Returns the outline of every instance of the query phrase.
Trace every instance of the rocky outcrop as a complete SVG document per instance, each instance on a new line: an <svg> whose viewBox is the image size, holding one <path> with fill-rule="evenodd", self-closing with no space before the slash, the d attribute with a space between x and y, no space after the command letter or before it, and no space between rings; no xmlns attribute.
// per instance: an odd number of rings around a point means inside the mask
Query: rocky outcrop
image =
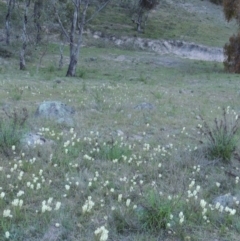
<svg viewBox="0 0 240 241"><path fill-rule="evenodd" d="M224 59L223 50L222 48L212 47L201 45L194 43L177 40L155 40L136 37L122 37L118 38L114 37L108 37L102 36L101 32L94 32L93 36L100 38L113 43L117 46L128 47L132 47L138 49L155 52L161 54L173 54L185 58L193 59L198 60L210 61L223 62Z"/></svg>
<svg viewBox="0 0 240 241"><path fill-rule="evenodd" d="M75 112L74 108L71 107L59 101L44 101L46 102L42 102L38 107L35 114L36 117L41 117L54 120L55 121L60 124L65 124L69 126L73 126L74 125L72 117Z"/></svg>

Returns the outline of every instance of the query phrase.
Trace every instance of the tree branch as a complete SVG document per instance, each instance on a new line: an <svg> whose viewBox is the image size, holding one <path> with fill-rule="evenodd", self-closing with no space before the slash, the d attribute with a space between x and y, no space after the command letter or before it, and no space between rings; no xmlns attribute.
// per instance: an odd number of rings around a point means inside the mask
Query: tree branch
<svg viewBox="0 0 240 241"><path fill-rule="evenodd" d="M92 15L85 23L87 23L93 19L101 10L107 6L107 4L112 0L108 0L101 6L99 6L99 7Z"/></svg>
<svg viewBox="0 0 240 241"><path fill-rule="evenodd" d="M59 24L64 34L68 40L69 41L70 41L70 37L63 25L59 15L56 8L55 3L53 7L54 8L54 12L57 18Z"/></svg>

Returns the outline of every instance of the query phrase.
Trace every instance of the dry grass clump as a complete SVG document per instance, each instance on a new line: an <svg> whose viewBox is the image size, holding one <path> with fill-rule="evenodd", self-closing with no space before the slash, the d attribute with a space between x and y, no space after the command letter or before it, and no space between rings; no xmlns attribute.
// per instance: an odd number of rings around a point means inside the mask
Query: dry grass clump
<svg viewBox="0 0 240 241"><path fill-rule="evenodd" d="M227 109L223 108L222 119L218 120L216 117L214 120L214 126L210 127L202 117L203 122L203 126L200 125L198 126L201 132L201 134L205 136L207 140L206 146L207 150L207 154L210 159L220 159L225 162L230 162L237 145L237 140L236 138L239 127L239 117L235 111L231 110L228 105Z"/></svg>

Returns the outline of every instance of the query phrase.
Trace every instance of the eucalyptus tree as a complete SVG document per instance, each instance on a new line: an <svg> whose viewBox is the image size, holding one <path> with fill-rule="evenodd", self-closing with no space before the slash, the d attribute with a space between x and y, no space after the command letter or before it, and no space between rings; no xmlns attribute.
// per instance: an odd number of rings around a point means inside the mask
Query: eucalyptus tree
<svg viewBox="0 0 240 241"><path fill-rule="evenodd" d="M224 64L226 70L230 72L239 73L240 73L240 32L238 31L237 35L232 35L229 39L229 43L225 44L224 49L224 53L225 57ZM223 0L223 9L225 17L227 21L236 20L239 26L240 26L240 1L238 0Z"/></svg>
<svg viewBox="0 0 240 241"><path fill-rule="evenodd" d="M7 0L7 10L5 18L5 24L6 40L6 44L9 45L10 43L10 39L11 25L11 21L12 11L14 10L15 6L15 0Z"/></svg>
<svg viewBox="0 0 240 241"><path fill-rule="evenodd" d="M72 77L76 75L76 70L80 52L83 36L83 32L87 22L89 21L99 13L111 0L62 0L56 1L58 0L52 0L52 4L55 16L58 23L69 44L69 50L70 60L66 76ZM90 16L88 10L91 5L91 9L94 9Z"/></svg>
<svg viewBox="0 0 240 241"><path fill-rule="evenodd" d="M31 44L35 45L41 42L42 36L42 27L46 18L43 13L47 10L47 0L7 0L6 3L5 28L5 41L7 45L11 44L16 43L21 46L19 52L20 52L19 56L19 60L20 70L24 70L26 67L26 62L25 58L26 52L27 47ZM44 20L43 15L45 18Z"/></svg>
<svg viewBox="0 0 240 241"><path fill-rule="evenodd" d="M33 9L33 13L34 23L36 31L36 40L35 40L37 44L41 42L42 38L43 23L44 7L44 3L47 1L45 0L35 0Z"/></svg>
<svg viewBox="0 0 240 241"><path fill-rule="evenodd" d="M240 1L238 0L223 0L223 9L226 20L229 21L235 19L240 23L239 21L240 19Z"/></svg>
<svg viewBox="0 0 240 241"><path fill-rule="evenodd" d="M20 52L20 70L25 70L26 68L25 54L29 38L28 36L27 29L29 13L29 9L31 2L31 0L25 0L24 3L24 10L22 20L22 46Z"/></svg>
<svg viewBox="0 0 240 241"><path fill-rule="evenodd" d="M132 22L137 25L137 28L136 28L138 32L142 32L143 30L143 26L146 25L146 24L148 17L149 11L155 9L156 7L160 2L160 0L121 0L120 3L122 6L126 8L131 17Z"/></svg>

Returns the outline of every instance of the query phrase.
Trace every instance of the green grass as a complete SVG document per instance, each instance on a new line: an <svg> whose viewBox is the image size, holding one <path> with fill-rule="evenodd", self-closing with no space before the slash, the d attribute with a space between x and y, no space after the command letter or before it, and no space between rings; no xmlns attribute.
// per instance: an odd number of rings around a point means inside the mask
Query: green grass
<svg viewBox="0 0 240 241"><path fill-rule="evenodd" d="M239 187L234 177L229 179L228 173L236 170L229 164L212 165L205 157L197 138L197 126L202 121L197 117L201 115L209 122L220 114L218 107L230 105L237 111L238 105L238 76L225 74L221 64L199 61L192 61L171 56L168 60L177 64L167 66L159 64L157 56L153 53L89 47L82 49L79 67L85 71L85 78L64 78L64 70L58 72L50 58L52 54L46 55L44 65L38 72L20 71L8 66L1 76L1 102L17 108L26 107L29 111L29 129L37 133L41 127L49 128L40 131L45 138L53 140L55 144L52 148L41 147L31 150L19 150L12 159L2 156L2 166L4 170L1 181L5 196L0 203L1 211L11 209L12 218L1 217L2 228L1 233L10 232L12 240L41 240L44 236L48 240L51 233L60 239L75 240L83 237L87 240L95 239L94 231L104 225L109 232L109 239L123 239L126 235L131 236L131 240L154 240L158 234L183 239L189 237L198 241L201 235L205 235L205 240L213 240L217 237L231 237L231 240L238 240L239 230L237 223L239 212L232 216L227 213L222 214L215 210L207 210L209 225L202 215L201 198L210 204L216 196L230 192L237 196ZM33 115L39 103L44 100L59 100L74 107L77 111L74 130L56 124L35 119ZM18 198L23 200L23 207L13 207L12 203L20 189L26 194ZM137 110L133 107L143 102L147 102L155 106L153 110ZM83 213L82 209L90 195L94 204L89 212ZM47 201L52 196L53 200L47 207L53 210L42 213L42 201ZM198 199L187 191L194 192L198 184L201 190L197 192ZM116 60L119 55L124 55L128 64ZM20 98L16 99L15 86L22 90ZM57 202L62 202L59 210L53 211ZM27 64L29 69L35 68L35 62ZM194 178L196 183L193 187L187 188ZM233 157L232 164L236 167L240 166ZM182 225L179 216L182 211L184 218ZM8 183L18 187L12 190ZM20 180L19 176L21 171L25 172ZM97 60L89 61L92 55ZM156 195L148 194L151 189ZM59 223L60 227L56 228L54 223ZM219 189L216 182L222 183ZM129 198L131 204L125 205ZM138 81L144 77L147 81ZM141 207L145 211L141 216ZM55 83L59 78L61 83ZM122 199L118 201L121 193ZM200 169L195 169L198 164ZM50 74L51 78L45 78Z"/></svg>
<svg viewBox="0 0 240 241"><path fill-rule="evenodd" d="M88 45L82 48L76 78L65 78L68 61L68 46L64 47L64 68L58 71L59 50L56 44L49 44L40 67L38 54L47 46L39 47L28 59L26 72L18 70L18 56L6 60L0 69L0 103L10 110L26 108L29 114L26 130L40 134L54 144L27 149L19 147L15 152L8 156L1 154L0 174L0 240L5 240L6 231L10 233L9 240L17 241L22 240L99 240L107 228L108 232L108 240L203 240L210 241L224 239L234 241L239 241L239 207L235 201L229 210L220 212L220 207L210 206L217 196L230 193L239 199L240 188L238 178L240 165L238 159L239 132L236 132L236 148L230 162L211 161L206 154L204 145L199 142L202 138L198 132L197 124L202 124L201 115L208 124L222 113L220 108L230 106L238 115L239 109L239 75L232 75L224 72L223 65L219 63L182 59L175 56L162 56L154 53L127 49L119 49L101 44L95 46L89 39ZM156 14L164 23L156 29L157 19L150 15L148 28L143 35L149 37L180 38L180 32L185 34L184 40L194 41L220 47L232 30L224 26L219 33L218 39L213 35L212 26L217 26L216 22L204 19L199 27L194 27L201 16L170 5L165 1L161 9L150 14ZM39 103L46 100L58 100L75 108L74 130L53 121L36 119L34 115ZM121 26L116 23L122 20L124 14L116 15L113 8L110 14L113 25L106 30L113 33L121 30L123 35L135 33L126 19L126 26ZM140 110L135 107L143 103L150 103L154 108ZM102 14L95 22L97 28L104 27ZM168 18L172 10L174 14L174 19ZM10 217L6 211L10 209Z"/></svg>
<svg viewBox="0 0 240 241"><path fill-rule="evenodd" d="M146 26L143 33L137 34L136 27L131 20L131 16L127 16L127 10L118 6L114 3L108 5L108 8L101 13L91 22L89 24L90 29L101 32L106 35L125 36L136 36L145 38L160 39L177 39L209 45L222 47L227 42L229 38L237 29L234 23L227 24L224 20L220 7L208 2L206 4L206 9L212 9L212 11L206 11L201 3L195 0L188 2L180 1L177 3L171 3L162 0L156 10L150 12Z"/></svg>
<svg viewBox="0 0 240 241"><path fill-rule="evenodd" d="M15 111L17 110L12 111L12 113L8 110L4 109L5 114L5 118L0 119L0 152L4 155L8 157L9 157L14 153L15 153L17 148L19 151L19 145L20 147L21 140L26 131L25 128L28 115L26 108L21 111Z"/></svg>

